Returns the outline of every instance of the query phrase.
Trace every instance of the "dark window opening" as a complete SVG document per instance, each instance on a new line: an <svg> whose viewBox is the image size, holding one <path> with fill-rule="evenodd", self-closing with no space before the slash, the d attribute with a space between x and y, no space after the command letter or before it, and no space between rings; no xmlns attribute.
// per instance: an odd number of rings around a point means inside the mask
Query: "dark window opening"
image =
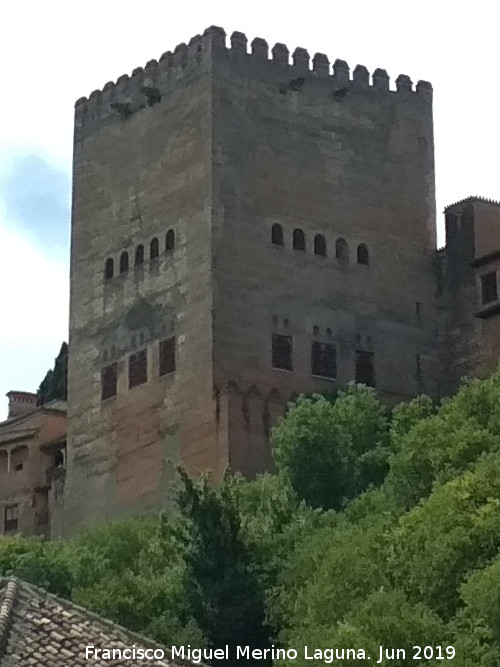
<svg viewBox="0 0 500 667"><path fill-rule="evenodd" d="M171 229L167 231L166 238L166 251L168 252L173 250L175 245L175 237L174 230Z"/></svg>
<svg viewBox="0 0 500 667"><path fill-rule="evenodd" d="M117 392L117 362L115 362L103 368L101 374L101 400L105 400L112 397L116 396Z"/></svg>
<svg viewBox="0 0 500 667"><path fill-rule="evenodd" d="M135 387L147 383L147 348L140 351L129 356L129 390Z"/></svg>
<svg viewBox="0 0 500 667"><path fill-rule="evenodd" d="M153 238L150 244L150 259L152 260L158 258L159 254L159 242L157 237Z"/></svg>
<svg viewBox="0 0 500 667"><path fill-rule="evenodd" d="M272 225L271 234L271 240L272 244L277 245L284 246L284 239L283 230L281 225L277 223Z"/></svg>
<svg viewBox="0 0 500 667"><path fill-rule="evenodd" d="M114 272L114 262L112 258L107 258L105 264L105 272L104 270L105 279L109 280L109 279L113 278Z"/></svg>
<svg viewBox="0 0 500 667"><path fill-rule="evenodd" d="M127 252L122 252L121 256L120 257L120 274L127 272L129 268L129 256Z"/></svg>
<svg viewBox="0 0 500 667"><path fill-rule="evenodd" d="M365 265L369 265L369 254L367 246L364 244L359 244L357 248L357 263Z"/></svg>
<svg viewBox="0 0 500 667"><path fill-rule="evenodd" d="M490 303L497 300L498 296L497 283L496 271L491 272L481 276L481 283L482 301L483 305Z"/></svg>
<svg viewBox="0 0 500 667"><path fill-rule="evenodd" d="M4 508L4 529L6 532L16 530L18 529L18 505L13 505Z"/></svg>
<svg viewBox="0 0 500 667"><path fill-rule="evenodd" d="M327 255L327 249L325 237L321 234L317 234L314 238L314 254L326 257Z"/></svg>
<svg viewBox="0 0 500 667"><path fill-rule="evenodd" d="M280 334L272 334L272 366L278 369L289 370L293 370L292 355L292 337Z"/></svg>
<svg viewBox="0 0 500 667"><path fill-rule="evenodd" d="M344 261L348 261L348 245L345 239L340 238L336 240L335 249L335 255L336 259L339 259Z"/></svg>
<svg viewBox="0 0 500 667"><path fill-rule="evenodd" d="M175 336L160 342L159 353L159 375L161 376L175 372L176 368L175 343Z"/></svg>
<svg viewBox="0 0 500 667"><path fill-rule="evenodd" d="M360 383L370 387L375 387L376 383L374 363L374 356L372 352L360 351L356 351L355 368L355 379L356 383Z"/></svg>
<svg viewBox="0 0 500 667"><path fill-rule="evenodd" d="M293 249L304 251L306 250L306 244L304 231L298 228L293 230Z"/></svg>
<svg viewBox="0 0 500 667"><path fill-rule="evenodd" d="M144 246L141 244L137 246L135 253L135 266L139 266L143 264L144 262Z"/></svg>
<svg viewBox="0 0 500 667"><path fill-rule="evenodd" d="M27 446L21 446L16 448L11 451L11 467L13 471L18 472L22 471L24 464L28 459L29 451Z"/></svg>
<svg viewBox="0 0 500 667"><path fill-rule="evenodd" d="M335 345L328 343L321 343L316 341L312 343L311 352L311 367L312 375L328 378L335 379L337 375L337 367L336 350Z"/></svg>

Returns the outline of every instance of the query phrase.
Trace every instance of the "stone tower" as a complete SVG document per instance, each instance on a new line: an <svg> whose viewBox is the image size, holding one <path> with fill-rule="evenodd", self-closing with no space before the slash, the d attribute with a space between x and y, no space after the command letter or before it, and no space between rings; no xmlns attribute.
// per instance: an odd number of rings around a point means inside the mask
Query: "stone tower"
<svg viewBox="0 0 500 667"><path fill-rule="evenodd" d="M351 75L347 63L298 49L291 56L285 44L276 44L270 52L264 39L255 38L248 48L246 35L234 32L227 44L224 30L213 27L182 45L75 103L68 412L68 469L64 505L66 532L81 523L163 506L168 500L175 464L182 461L191 472L208 470L218 479L228 467L251 475L270 466L268 431L293 394L336 388L353 379L375 385L390 403L424 391L433 392L435 208L431 85L422 81L414 87L408 76L400 75L393 91L386 70L376 69L371 78L365 66L356 66Z"/></svg>
<svg viewBox="0 0 500 667"><path fill-rule="evenodd" d="M438 274L439 340L441 369L438 392L445 395L455 391L462 377L485 377L495 370L500 358L500 291L497 284L500 271L500 202L472 196L448 206L445 210L446 244L437 254Z"/></svg>

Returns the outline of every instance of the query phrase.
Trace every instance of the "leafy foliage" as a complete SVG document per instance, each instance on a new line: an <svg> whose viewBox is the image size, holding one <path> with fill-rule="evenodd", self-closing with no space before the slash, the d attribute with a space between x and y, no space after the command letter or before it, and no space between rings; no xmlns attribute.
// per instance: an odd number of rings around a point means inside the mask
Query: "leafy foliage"
<svg viewBox="0 0 500 667"><path fill-rule="evenodd" d="M380 484L384 478L387 468L389 426L385 411L372 390L362 385L350 384L346 392L340 391L335 401L331 402L319 395L308 398L300 398L273 430L272 437L274 454L277 465L288 477L295 492L311 506L326 509L341 509L353 498L372 484Z"/></svg>
<svg viewBox="0 0 500 667"><path fill-rule="evenodd" d="M54 367L48 371L41 383L37 392L37 400L39 405L45 404L56 399L66 400L67 396L68 351L68 346L66 342L63 342L58 355L55 360Z"/></svg>
<svg viewBox="0 0 500 667"><path fill-rule="evenodd" d="M204 477L196 484L181 468L180 473L183 485L178 497L178 506L183 520L177 533L184 548L184 558L186 565L185 589L187 605L211 647L216 648L228 645L233 656L243 636L248 644L256 648L264 649L269 647L269 632L265 622L264 595L259 583L250 552L241 536L241 523L234 497L233 485L227 482L216 488L211 488Z"/></svg>
<svg viewBox="0 0 500 667"><path fill-rule="evenodd" d="M454 667L498 667L500 659L500 370L487 380L466 382L455 397L437 406L425 395L387 412L370 389L354 385L332 397L315 395L298 399L272 433L277 472L250 481L228 476L216 489L203 479L194 482L182 470L175 509L167 515L122 521L89 530L68 541L51 543L17 538L0 538L0 573L13 573L169 645L214 646L237 645L297 647L297 667L325 664L321 658L305 661L302 648L360 647L376 662L380 646L408 649L405 656L381 660L388 667L419 664L442 665L445 661L424 657L415 662L411 646L455 646ZM366 665L365 659L335 659L337 665Z"/></svg>

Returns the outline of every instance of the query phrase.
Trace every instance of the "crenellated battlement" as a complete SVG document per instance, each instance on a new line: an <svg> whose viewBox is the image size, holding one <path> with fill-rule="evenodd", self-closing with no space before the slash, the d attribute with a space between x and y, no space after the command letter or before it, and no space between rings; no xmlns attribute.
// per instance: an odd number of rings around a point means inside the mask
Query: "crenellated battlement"
<svg viewBox="0 0 500 667"><path fill-rule="evenodd" d="M472 195L468 197L453 203L445 207L444 211L447 211L458 206L463 206L467 204L472 204L478 202L489 204L496 206L500 206L500 201L475 195Z"/></svg>
<svg viewBox="0 0 500 667"><path fill-rule="evenodd" d="M115 82L109 81L99 90L94 90L88 97L82 97L75 103L76 131L98 119L118 115L125 119L137 110L159 103L178 80L220 60L236 63L247 63L256 75L289 77L291 81L310 80L328 82L332 88L334 99L343 97L350 88L399 94L403 96L414 95L431 100L432 96L432 85L426 81L419 81L415 86L408 75L400 74L395 81L395 90L391 90L389 76L385 69L376 68L372 75L364 65L357 64L351 73L349 65L343 60L337 59L331 64L327 54L315 53L312 58L305 48L297 47L291 52L286 44L276 43L271 49L264 38L254 37L248 47L248 37L244 33L236 31L227 40L225 31L219 27L212 26L204 31L203 35L197 34L186 43L179 43L173 51L165 51L158 60L149 60L144 67L136 67L130 75L124 74ZM300 87L291 86L292 90L299 90Z"/></svg>

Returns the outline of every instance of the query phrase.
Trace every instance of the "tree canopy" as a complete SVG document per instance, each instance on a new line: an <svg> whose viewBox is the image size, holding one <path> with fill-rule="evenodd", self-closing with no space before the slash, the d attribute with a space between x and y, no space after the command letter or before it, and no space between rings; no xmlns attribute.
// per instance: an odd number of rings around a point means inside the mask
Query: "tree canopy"
<svg viewBox="0 0 500 667"><path fill-rule="evenodd" d="M499 371L489 379L466 382L456 396L437 405L424 396L386 411L372 390L353 385L331 399L319 396L300 397L271 433L277 472L249 481L230 475L215 489L205 479L193 480L181 469L175 507L160 516L126 520L89 529L68 541L46 542L10 537L0 538L0 574L10 572L162 642L203 647L248 645L258 648L273 646L298 649L297 660L274 661L303 667L324 664L320 658L305 661L303 648L358 647L377 660L380 646L407 649L405 656L382 660L381 665L443 664L436 647L454 648L453 667L496 667L500 662L500 380ZM337 665L367 665L362 658L335 659ZM412 646L434 647L414 661Z"/></svg>
<svg viewBox="0 0 500 667"><path fill-rule="evenodd" d="M66 400L67 396L68 351L68 346L66 342L63 342L54 363L54 367L47 372L39 387L37 394L37 401L39 405L45 404L56 399Z"/></svg>

